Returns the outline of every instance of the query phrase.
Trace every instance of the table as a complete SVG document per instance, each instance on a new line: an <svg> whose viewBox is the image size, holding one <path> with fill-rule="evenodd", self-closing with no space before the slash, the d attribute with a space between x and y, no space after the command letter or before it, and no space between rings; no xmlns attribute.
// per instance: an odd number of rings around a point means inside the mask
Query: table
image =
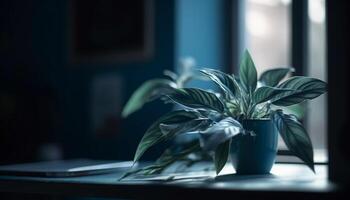
<svg viewBox="0 0 350 200"><path fill-rule="evenodd" d="M220 175L216 177L213 171L203 171L199 170L185 174L194 178L188 178L181 174L175 174L174 180L166 181L167 177L165 176L152 177L148 180L142 179L129 179L122 181L117 180L124 173L120 172L98 175L77 177L61 178L15 177L17 176L0 176L0 192L27 193L53 195L85 196L92 197L110 197L140 199L179 199L192 198L205 195L206 197L213 196L213 197L225 195L240 197L261 199L262 195L273 199L289 197L298 198L300 197L310 199L333 199L341 193L338 187L327 180L327 165L315 165L316 175L305 166L300 164L275 164L270 175L235 175L233 168L229 165L226 166ZM204 167L207 164L201 164L200 167Z"/></svg>

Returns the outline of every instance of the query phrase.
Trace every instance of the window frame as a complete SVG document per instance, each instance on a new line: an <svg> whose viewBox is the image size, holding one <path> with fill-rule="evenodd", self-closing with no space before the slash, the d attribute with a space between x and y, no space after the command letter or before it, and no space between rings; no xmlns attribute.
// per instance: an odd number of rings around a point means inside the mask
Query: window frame
<svg viewBox="0 0 350 200"><path fill-rule="evenodd" d="M308 13L308 4L309 0L293 0L291 3L291 13L290 11L291 19L291 36L290 40L291 48L290 62L295 70L294 75L304 75L308 73L308 53L309 41L308 28L309 24ZM230 20L231 28L231 43L230 52L232 56L228 71L232 73L238 73L238 68L234 66L239 66L239 59L243 52L245 44L245 35L244 26L245 8L246 0L239 0L235 1L228 1L232 3L229 7L231 8L231 22ZM294 156L292 152L288 150L284 149L279 149L277 153L278 156ZM297 163L292 159L278 159L278 157L276 162L291 163ZM316 164L327 164L329 161L323 162L318 162L317 160ZM303 124L307 124L307 115L303 120ZM325 150L328 151L328 147L326 145Z"/></svg>
<svg viewBox="0 0 350 200"><path fill-rule="evenodd" d="M326 66L335 66L333 67L327 67L328 92L327 119L328 125L327 132L328 172L328 177L330 181L345 185L349 185L350 175L350 157L344 152L349 152L350 146L346 144L350 136L347 130L348 114L349 90L345 88L349 84L350 80L346 74L350 74L349 70L350 56L349 58L350 46L349 28L350 23L348 19L350 6L346 1L325 1L326 17L326 47ZM300 56L297 51L307 44L305 32L305 24L308 20L302 21L307 15L307 1L299 0L293 0L292 12L294 16L292 17L293 21L293 27L301 25L298 23L304 23L304 29L297 32L296 29L292 36L294 40L303 35L303 39L295 43L292 51L294 55L292 56L294 65L299 61L302 65L297 70L302 73L307 63L305 63L306 52ZM241 26L239 22L243 15L242 13L244 0L238 0L232 2L231 16L233 19L231 24L233 32L236 30L239 34L232 34L231 41L232 57L230 61L231 66L238 66L238 59L241 54L242 41L243 41ZM228 71L235 72L238 70L229 68ZM287 151L282 151L278 153L291 154ZM306 50L306 47L299 52Z"/></svg>

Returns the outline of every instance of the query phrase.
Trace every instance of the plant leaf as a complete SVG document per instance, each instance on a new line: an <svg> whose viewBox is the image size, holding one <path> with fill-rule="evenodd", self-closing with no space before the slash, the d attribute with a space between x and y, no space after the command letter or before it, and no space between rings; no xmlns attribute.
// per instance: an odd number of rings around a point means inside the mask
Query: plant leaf
<svg viewBox="0 0 350 200"><path fill-rule="evenodd" d="M281 94L288 92L293 91L295 90L288 89L284 89L273 87L265 86L263 86L259 88L253 93L253 99L255 104L259 104L260 103L265 102L271 99L277 95L283 95Z"/></svg>
<svg viewBox="0 0 350 200"><path fill-rule="evenodd" d="M163 74L171 79L171 80L176 81L179 77L177 74L170 70L165 70L164 69Z"/></svg>
<svg viewBox="0 0 350 200"><path fill-rule="evenodd" d="M196 151L200 150L200 146L198 140L197 140L187 144L186 144L180 147L180 151L179 149L179 145L173 146L175 148L169 148L166 150L164 152L156 161L157 164L162 164L176 161L177 160L180 158L182 158L187 155Z"/></svg>
<svg viewBox="0 0 350 200"><path fill-rule="evenodd" d="M218 146L215 151L214 160L215 167L216 171L216 174L219 174L220 172L224 167L228 159L229 152L230 146L230 140L228 140L223 143L219 145Z"/></svg>
<svg viewBox="0 0 350 200"><path fill-rule="evenodd" d="M304 118L306 110L306 106L305 103L299 103L301 104L296 104L289 106L275 106L278 108L273 110L281 109L285 114L291 114L296 117L297 117L298 120L302 120Z"/></svg>
<svg viewBox="0 0 350 200"><path fill-rule="evenodd" d="M129 99L122 112L122 117L126 117L143 107L144 104L155 99L159 97L163 94L167 92L172 88L176 88L176 84L172 81L165 79L154 79L147 81L140 86L132 95L130 99Z"/></svg>
<svg viewBox="0 0 350 200"><path fill-rule="evenodd" d="M245 50L240 66L239 76L241 84L244 88L245 90L248 94L254 92L256 88L257 84L257 72L253 61L251 57L251 56L247 50Z"/></svg>
<svg viewBox="0 0 350 200"><path fill-rule="evenodd" d="M159 126L162 133L166 135L173 136L186 132L199 131L206 129L212 122L213 121L207 118L197 118L199 119L194 119L187 122L182 123L170 124L161 123Z"/></svg>
<svg viewBox="0 0 350 200"><path fill-rule="evenodd" d="M199 71L201 72L201 73L210 79L217 85L220 87L224 94L228 94L227 93L234 97L236 96L236 88L238 87L235 82L233 77L228 74L225 73L218 70L210 69L204 69Z"/></svg>
<svg viewBox="0 0 350 200"><path fill-rule="evenodd" d="M288 73L296 71L293 69L295 68L276 68L268 70L267 70L262 73L259 80L264 84L264 85L273 87L278 85L281 80L286 77Z"/></svg>
<svg viewBox="0 0 350 200"><path fill-rule="evenodd" d="M224 106L220 99L213 93L201 89L193 88L185 88L181 89L175 89L174 92L168 95L170 98L176 102L188 107L193 108L204 108L213 110L217 111L221 114L224 110Z"/></svg>
<svg viewBox="0 0 350 200"><path fill-rule="evenodd" d="M137 174L148 175L154 174L158 174L165 170L168 167L177 161L182 160L192 153L200 151L200 146L198 142L193 142L182 149L178 152L173 152L170 148L165 150L163 154L156 160L156 162L150 165L145 167L132 170L130 170L123 175L119 178L119 181L131 175Z"/></svg>
<svg viewBox="0 0 350 200"><path fill-rule="evenodd" d="M135 163L144 153L147 150L152 146L158 143L166 140L171 138L177 134L181 132L190 131L194 128L197 128L197 123L202 123L202 121L196 119L199 117L199 113L195 111L183 110L178 110L169 113L161 117L149 127L140 142L137 148L134 158ZM181 130L177 129L176 131L165 131L163 126L163 133L161 128L161 124L165 124L169 125L176 124L178 128L182 126ZM194 119L196 123L193 122Z"/></svg>
<svg viewBox="0 0 350 200"><path fill-rule="evenodd" d="M242 126L239 122L234 119L230 117L228 117L211 126L206 130L200 132L200 142L201 146L204 151L211 151L215 150L218 146L219 145L232 138L244 132L244 130Z"/></svg>
<svg viewBox="0 0 350 200"><path fill-rule="evenodd" d="M278 88L285 89L290 89L295 91L286 92L275 96L271 101L272 104L280 106L288 106L299 103L303 102L304 100L316 98L328 90L326 89L327 85L325 82L318 79L308 77L298 76L294 76L279 85Z"/></svg>
<svg viewBox="0 0 350 200"><path fill-rule="evenodd" d="M284 114L280 109L272 113L272 119L278 130L281 136L288 148L293 154L301 159L311 170L315 172L314 167L313 155L313 151L312 144L310 138L305 129L302 125L296 118L291 115Z"/></svg>
<svg viewBox="0 0 350 200"><path fill-rule="evenodd" d="M240 115L241 113L240 105L238 103L234 102L226 101L225 104L226 104L226 108L227 108L230 114L230 116L233 116L234 118Z"/></svg>

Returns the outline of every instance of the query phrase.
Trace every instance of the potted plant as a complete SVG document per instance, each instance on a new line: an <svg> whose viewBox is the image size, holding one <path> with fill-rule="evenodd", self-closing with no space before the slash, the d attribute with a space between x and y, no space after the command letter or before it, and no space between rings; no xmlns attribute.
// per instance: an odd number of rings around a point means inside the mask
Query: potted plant
<svg viewBox="0 0 350 200"><path fill-rule="evenodd" d="M238 76L211 69L200 69L198 74L194 73L183 73L179 76L172 72L167 71L166 75L171 78L149 80L136 90L124 108L122 115L126 117L140 108L149 101L160 98L166 103L173 103L181 106L177 109L172 111L159 118L147 130L140 142L135 153L134 162L138 161L149 148L159 143L170 140L183 134L193 134L199 136L194 140L183 145L171 146L159 157L154 164L129 172L124 177L134 173L145 174L152 174L159 173L175 162L180 160L192 163L202 159L204 154L212 157L217 174L220 172L230 156L233 165L239 174L264 174L269 173L274 162L277 150L278 134L279 133L290 151L304 162L314 172L313 151L312 144L308 134L302 124L295 115L284 112L283 108L315 98L326 92L326 83L318 79L302 76L293 76L286 79L287 76L293 72L293 68L278 68L265 71L258 79L257 72L253 61L248 51L245 51L241 62ZM211 81L218 86L219 92L214 92L197 88L184 88L185 82L199 75ZM195 160L193 155L197 155Z"/></svg>

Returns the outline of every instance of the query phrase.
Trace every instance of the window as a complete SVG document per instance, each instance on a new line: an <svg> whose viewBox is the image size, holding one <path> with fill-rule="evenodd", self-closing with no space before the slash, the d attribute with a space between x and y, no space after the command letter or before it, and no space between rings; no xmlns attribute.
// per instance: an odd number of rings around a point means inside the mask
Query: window
<svg viewBox="0 0 350 200"><path fill-rule="evenodd" d="M292 65L292 43L300 41L293 41L292 32L292 23L293 15L292 9L293 0L245 0L245 19L245 44L253 56L259 75L263 71L272 67L288 67ZM325 45L326 41L325 30L325 0L309 0L307 6L307 17L305 18L307 26L306 45L308 50L306 52L306 68L302 71L306 75L324 80L326 79L325 52L326 48ZM303 118L304 124L307 128L314 146L315 152L315 162L322 162L326 161L326 132L327 128L326 109L326 96L322 96L301 107L303 108L299 114ZM279 149L286 149L285 145L280 138Z"/></svg>
<svg viewBox="0 0 350 200"><path fill-rule="evenodd" d="M290 39L291 33L290 28L291 24L290 13L290 1L268 0L246 0L245 24L246 36L246 45L253 57L259 74L263 71L272 67L279 67L283 66L286 67L291 65L290 60L290 54L291 50Z"/></svg>
<svg viewBox="0 0 350 200"><path fill-rule="evenodd" d="M308 75L326 81L326 35L325 12L325 0L309 0L308 3L308 69L307 71ZM308 131L313 142L314 148L316 152L315 156L318 156L314 159L320 161L327 161L326 153L321 154L322 150L326 148L327 140L326 141L327 119L327 115L326 111L327 99L326 95L323 95L313 100L309 103L307 113L308 113L307 124Z"/></svg>

